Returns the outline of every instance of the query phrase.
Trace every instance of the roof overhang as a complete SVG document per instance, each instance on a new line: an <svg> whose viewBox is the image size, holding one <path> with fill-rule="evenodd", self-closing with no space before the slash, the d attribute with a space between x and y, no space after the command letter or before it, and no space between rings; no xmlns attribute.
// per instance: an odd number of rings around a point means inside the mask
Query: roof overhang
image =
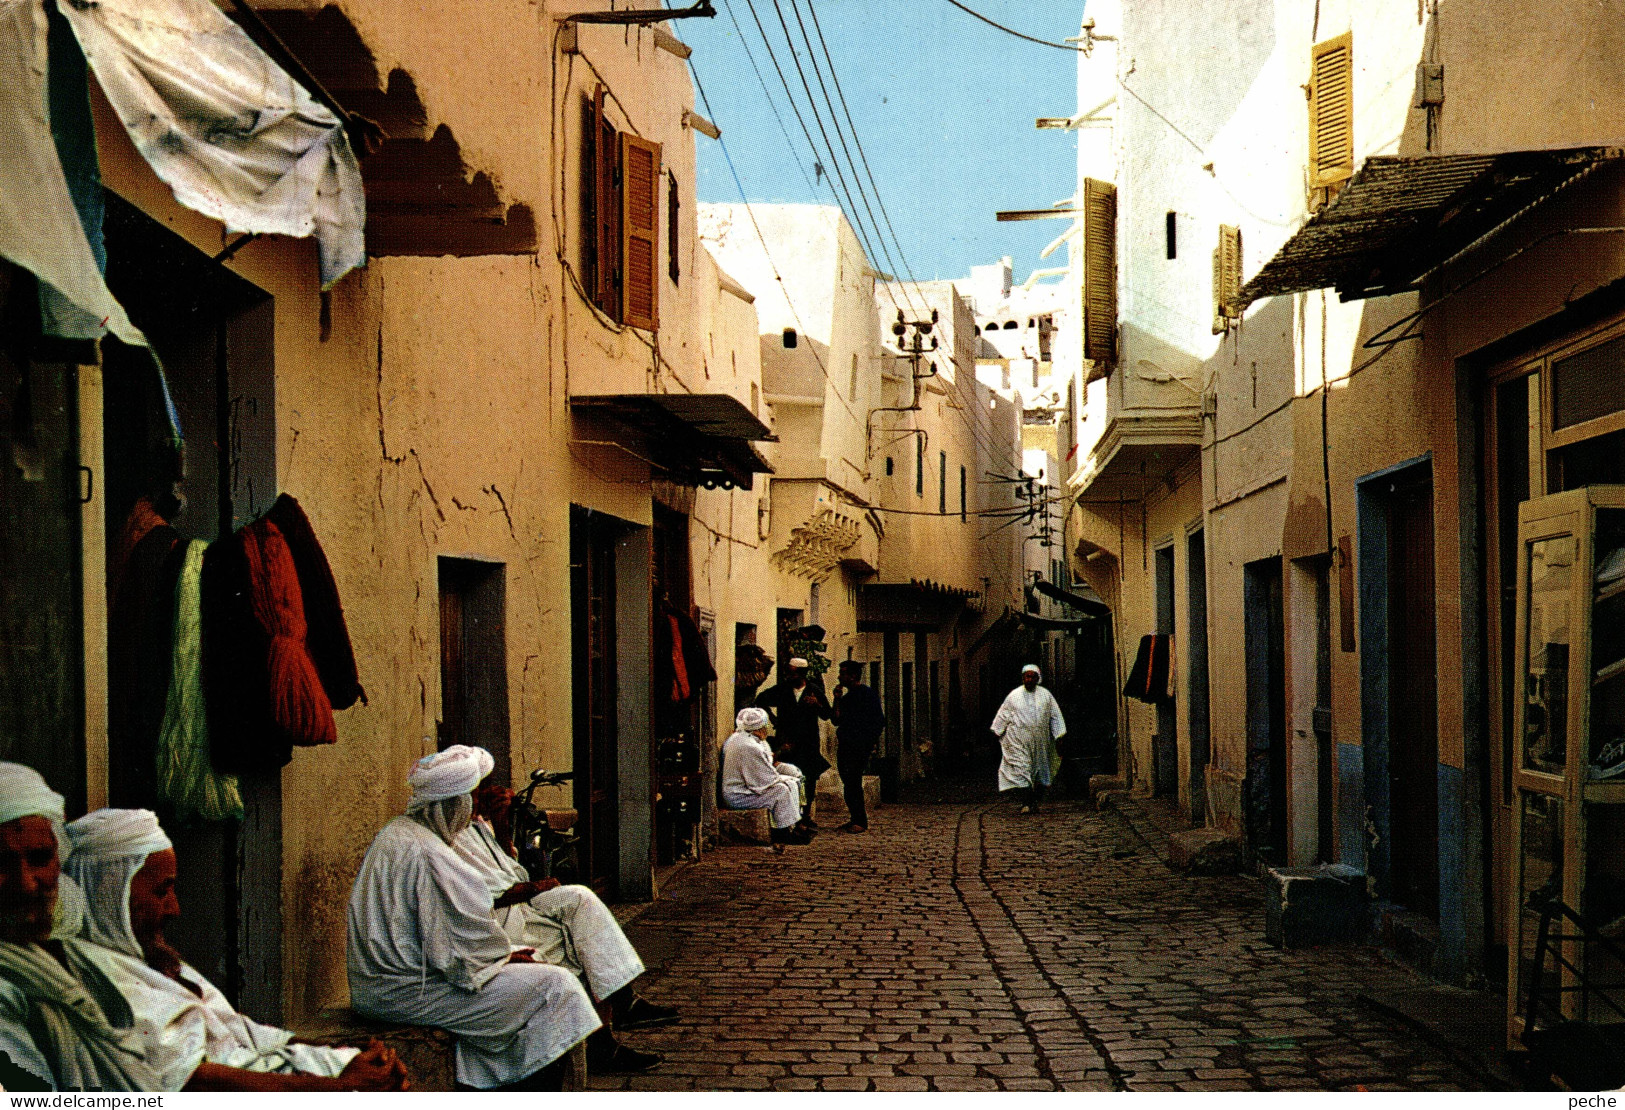
<svg viewBox="0 0 1625 1110"><path fill-rule="evenodd" d="M1605 163L1621 158L1622 150L1611 146L1469 155L1381 156L1369 157L1333 201L1312 216L1240 292L1244 304L1266 297L1330 287L1345 301L1412 291L1420 280L1498 231L1501 227Z"/></svg>
<svg viewBox="0 0 1625 1110"><path fill-rule="evenodd" d="M1089 457L1093 466L1076 480L1077 498L1083 501L1117 501L1142 499L1160 485L1172 485L1175 473L1198 458L1202 443L1202 418L1199 410L1193 407L1122 414L1113 419Z"/></svg>
<svg viewBox="0 0 1625 1110"><path fill-rule="evenodd" d="M980 596L978 591L953 587L927 580L914 579L907 583L874 583L859 585L857 603L857 625L859 631L936 630L955 619L970 601Z"/></svg>
<svg viewBox="0 0 1625 1110"><path fill-rule="evenodd" d="M652 462L673 481L689 485L733 485L749 490L755 473L773 473L772 468L752 445L752 441L775 441L773 434L745 405L727 394L615 394L571 396L570 403L574 411L598 414L641 433Z"/></svg>

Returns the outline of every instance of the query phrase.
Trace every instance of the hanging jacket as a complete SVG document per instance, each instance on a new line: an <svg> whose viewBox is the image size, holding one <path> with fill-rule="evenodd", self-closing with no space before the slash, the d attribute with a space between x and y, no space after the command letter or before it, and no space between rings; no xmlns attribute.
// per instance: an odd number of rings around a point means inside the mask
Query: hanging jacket
<svg viewBox="0 0 1625 1110"><path fill-rule="evenodd" d="M264 518L275 525L285 539L295 567L303 604L307 647L323 687L334 710L348 709L358 701L366 705L366 695L359 681L357 666L336 583L327 558L303 509L292 496L285 493L279 496Z"/></svg>
<svg viewBox="0 0 1625 1110"><path fill-rule="evenodd" d="M281 767L291 759L292 746L336 743L334 712L307 647L303 599L290 547L275 524L262 518L212 546L205 556L202 576L204 644L204 682L214 767L220 772L238 774L261 772Z"/></svg>
<svg viewBox="0 0 1625 1110"><path fill-rule="evenodd" d="M1154 634L1141 637L1135 661L1122 692L1125 696L1149 703L1165 701L1172 698L1172 636L1163 634Z"/></svg>

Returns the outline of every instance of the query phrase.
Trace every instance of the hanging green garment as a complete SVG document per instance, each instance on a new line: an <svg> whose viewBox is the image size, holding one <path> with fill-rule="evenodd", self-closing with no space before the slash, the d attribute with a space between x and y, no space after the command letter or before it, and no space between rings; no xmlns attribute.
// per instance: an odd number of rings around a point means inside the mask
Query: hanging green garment
<svg viewBox="0 0 1625 1110"><path fill-rule="evenodd" d="M174 614L171 677L157 752L158 795L174 807L177 817L185 818L194 814L208 821L243 817L243 806L236 776L218 774L212 766L206 708L202 684L200 581L206 542L193 539L188 546L177 586Z"/></svg>

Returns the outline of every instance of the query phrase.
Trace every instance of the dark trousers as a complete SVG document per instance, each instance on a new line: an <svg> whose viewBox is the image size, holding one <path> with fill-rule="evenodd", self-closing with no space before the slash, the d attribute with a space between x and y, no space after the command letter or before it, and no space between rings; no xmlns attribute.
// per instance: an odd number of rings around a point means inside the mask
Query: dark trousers
<svg viewBox="0 0 1625 1110"><path fill-rule="evenodd" d="M863 781L873 750L873 744L851 745L838 745L837 758L837 771L842 781L844 798L849 814L849 820L853 823L866 826L868 822L864 798Z"/></svg>

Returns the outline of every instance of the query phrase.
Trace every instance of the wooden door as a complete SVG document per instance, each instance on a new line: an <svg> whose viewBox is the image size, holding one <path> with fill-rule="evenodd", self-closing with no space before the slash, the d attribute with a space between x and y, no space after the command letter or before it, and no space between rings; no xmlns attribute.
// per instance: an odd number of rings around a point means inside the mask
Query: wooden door
<svg viewBox="0 0 1625 1110"><path fill-rule="evenodd" d="M606 519L585 509L572 510L572 640L574 671L574 795L583 857L581 862L587 884L604 896L613 896L619 879L619 824L617 779L615 571L613 526Z"/></svg>
<svg viewBox="0 0 1625 1110"><path fill-rule="evenodd" d="M1388 564L1389 752L1390 898L1416 912L1436 917L1439 909L1438 821L1438 741L1437 737L1433 511L1431 480L1425 477L1396 487L1389 504Z"/></svg>

